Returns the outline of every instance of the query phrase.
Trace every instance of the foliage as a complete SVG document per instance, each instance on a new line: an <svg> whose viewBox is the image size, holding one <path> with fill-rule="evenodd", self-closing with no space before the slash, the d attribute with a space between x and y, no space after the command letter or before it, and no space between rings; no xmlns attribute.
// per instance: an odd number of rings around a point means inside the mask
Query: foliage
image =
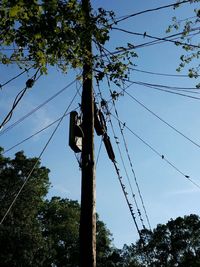
<svg viewBox="0 0 200 267"><path fill-rule="evenodd" d="M159 224L152 232L147 230L143 230L143 241L139 241L134 245L130 246L128 249L129 255L132 253L137 256L138 261L141 263L141 266L164 267L172 267L177 266L184 267L189 266L191 267L200 266L200 217L196 215L190 214L192 215L176 218L175 220L171 219L168 223L164 225ZM129 257L128 261L132 258Z"/></svg>
<svg viewBox="0 0 200 267"><path fill-rule="evenodd" d="M0 226L0 266L5 267L16 266L27 267L31 266L44 267L56 266L61 267L66 266L77 267L79 263L79 230L80 204L76 201L54 197L50 200L44 199L48 191L49 185L48 175L49 169L40 166L40 161L23 189L16 202L8 214L4 221ZM23 152L17 152L14 159L7 158L3 156L3 150L1 150L0 157L0 220L2 218L22 185L28 174L37 160L36 158L27 158ZM111 241L111 235L105 224L99 219L97 214L97 266L100 267L106 266L108 259L113 252Z"/></svg>
<svg viewBox="0 0 200 267"><path fill-rule="evenodd" d="M172 19L172 23L168 28L166 31L168 33L174 30L180 32L180 41L186 43L182 47L185 52L185 54L180 55L180 63L177 69L178 73L179 72L189 64L188 75L191 78L198 78L199 76L199 72L200 66L199 62L200 54L200 43L193 43L193 41L198 41L198 37L196 38L199 34L200 13L200 9L196 8L192 11L194 11L194 15L195 16L184 19L183 18L179 19L177 17L173 17ZM192 66L191 62L195 60L196 66ZM191 3L196 3L200 1L200 0L193 0L195 1L191 1ZM180 46L180 44L178 40L176 43L177 46ZM177 5L173 8L175 8L179 7L179 5ZM198 89L200 86L200 84L198 84L197 87Z"/></svg>
<svg viewBox="0 0 200 267"><path fill-rule="evenodd" d="M74 201L66 199L62 199L58 197L54 197L50 200L51 201L47 200L41 213L40 214L40 219L42 223L43 227L43 234L48 243L49 251L51 251L50 256L44 266L50 266L50 264L54 264L56 266L67 266L74 267L78 266L79 262L79 230L80 210L80 206L77 201ZM111 250L111 244L110 233L103 222L99 220L97 215L97 267L103 267Z"/></svg>
<svg viewBox="0 0 200 267"><path fill-rule="evenodd" d="M66 1L58 0L43 1L31 0L27 0L13 1L3 0L0 9L1 18L0 25L0 30L1 34L0 41L0 59L3 64L9 64L15 61L22 68L32 65L36 68L40 68L41 73L47 73L47 69L48 65L56 66L60 69L65 72L70 68L77 68L82 67L84 61L89 59L91 56L85 46L85 41L91 36L96 47L100 52L93 56L93 67L97 72L98 79L102 79L105 73L112 74L117 78L122 77L126 74L127 65L131 64L129 52L125 53L122 58L115 57L113 61L108 63L101 58L106 56L101 54L101 49L109 38L109 31L112 24L115 23L114 14L112 11L106 11L100 7L96 13L91 9L89 21L86 21L80 2L76 0L70 0Z"/></svg>
<svg viewBox="0 0 200 267"><path fill-rule="evenodd" d="M43 199L47 192L49 186L48 177L49 170L44 167L41 167L39 161L37 166L28 182L11 210L2 225L0 225L0 262L2 267L19 266L43 266L43 262L47 251L46 250L45 241L42 235L39 223L37 219L38 210L43 206ZM18 152L13 159L3 157L1 152L0 159L0 218L2 218L7 210L31 169L37 160L36 158L28 159L22 152Z"/></svg>

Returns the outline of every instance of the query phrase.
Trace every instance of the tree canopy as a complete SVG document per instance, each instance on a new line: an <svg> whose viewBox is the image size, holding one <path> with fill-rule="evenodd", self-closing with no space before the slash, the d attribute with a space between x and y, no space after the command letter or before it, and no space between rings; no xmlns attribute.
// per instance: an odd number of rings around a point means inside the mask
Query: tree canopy
<svg viewBox="0 0 200 267"><path fill-rule="evenodd" d="M110 38L110 31L118 22L113 11L108 11L101 8L97 10L90 9L90 17L86 24L85 15L83 11L81 2L76 0L70 0L66 1L60 0L41 1L33 0L25 0L15 1L3 0L0 6L0 13L1 17L0 26L1 37L0 38L0 59L2 63L7 65L14 62L18 64L20 68L26 69L31 66L36 69L39 69L41 73L47 73L49 66L56 66L66 73L70 67L74 69L82 67L84 60L91 57L84 44L88 36L92 36L92 41L96 49L92 56L93 62L93 68L96 78L100 81L105 75L111 80L118 84L119 78L126 78L128 74L128 67L134 63L133 57L137 57L133 44L127 43L120 47L116 47L114 53L109 52L104 45ZM166 31L170 33L173 29L182 31L176 44L181 46L187 53L182 55L180 66L176 69L179 71L186 65L195 59L199 59L199 45L191 46L191 41L194 37L193 32L194 28L197 28L199 21L199 9L194 9L195 15L193 19L187 19L184 25L181 19L173 18L173 22ZM198 77L199 63L194 67L189 67L189 77ZM192 4L200 1L194 0L189 2ZM175 9L180 5L176 4ZM185 45L180 44L184 41Z"/></svg>
<svg viewBox="0 0 200 267"><path fill-rule="evenodd" d="M47 69L49 65L56 66L65 72L70 68L77 68L82 67L84 60L91 56L84 45L84 40L88 39L88 34L92 36L92 40L96 46L98 52L92 56L93 60L93 69L97 71L96 76L100 79L104 78L105 73L110 74L109 78L113 79L126 76L126 66L131 65L130 56L136 56L135 52L126 50L119 56L112 56L112 62L107 62L105 53L102 48L105 42L109 40L109 32L113 23L115 23L114 15L114 11L107 11L100 7L97 11L91 9L89 21L86 22L85 16L80 1L74 0L63 1L59 0L45 1L47 0L37 1L33 0L29 1L24 0L16 1L3 0L0 8L1 19L0 26L1 35L0 40L0 59L3 64L8 64L15 62L22 68L26 68L32 66L37 69L39 68L41 73L47 73Z"/></svg>
<svg viewBox="0 0 200 267"><path fill-rule="evenodd" d="M79 263L79 232L80 206L77 201L55 197L51 199L45 199L49 186L49 177L48 179L49 170L41 165L37 158L27 158L22 151L17 153L14 159L7 158L3 156L3 150L1 150L0 159L0 219L2 219L33 166L38 162L37 166L4 221L0 226L0 263L1 267L20 266L41 266L45 267L56 266L60 267L65 266L76 267ZM113 252L111 235L105 224L97 218L97 259L99 267L103 267L108 257Z"/></svg>
<svg viewBox="0 0 200 267"><path fill-rule="evenodd" d="M22 151L17 153L13 159L4 157L2 148L0 158L0 215L2 219L17 193L24 182L33 165L37 162L37 165L32 175L21 192L14 205L3 222L0 226L0 264L2 267L19 266L39 266L48 267L53 266L62 267L66 266L73 267L79 266L79 232L80 206L77 201L55 197L50 199L46 199L49 186L49 178L48 180L49 169L40 165L42 164L35 158L27 158ZM200 216L192 214L187 216L172 219L165 224L158 224L156 228L152 231L146 230L141 231L142 238L130 246L124 245L123 249L118 249L113 246L111 233L97 215L97 267L144 267L148 266L157 267L172 267L176 266L185 267L196 267L200 265Z"/></svg>
<svg viewBox="0 0 200 267"><path fill-rule="evenodd" d="M43 266L43 255L46 248L45 241L42 235L39 222L37 218L38 212L41 208L43 204L44 198L48 191L49 184L48 175L49 171L46 167L41 167L39 161L28 182L16 201L14 206L8 214L4 223L0 225L0 258L1 266ZM0 215L1 220L21 187L28 174L37 160L36 158L28 158L21 152L16 153L14 160L3 156L1 150L0 161Z"/></svg>
<svg viewBox="0 0 200 267"><path fill-rule="evenodd" d="M177 30L180 37L175 43L177 46L182 46L184 52L185 53L180 56L180 63L177 69L178 73L179 72L183 69L189 66L188 71L188 76L191 78L198 78L199 76L199 70L200 66L199 62L200 52L200 44L198 40L199 31L196 31L199 29L200 17L200 9L198 8L194 8L193 13L194 11L194 15L185 19L179 18L174 16L172 19L172 23L165 32L169 33ZM198 0L193 0L195 1L189 1L192 3L196 3L200 1ZM185 44L181 45L181 42L185 42ZM199 89L200 85L200 84L196 85ZM180 6L178 5L173 8L177 8ZM193 66L191 63L194 61L194 62Z"/></svg>
<svg viewBox="0 0 200 267"><path fill-rule="evenodd" d="M126 253L125 255L127 264L136 258L140 265L140 266L165 267L172 267L176 266L183 267L196 267L200 265L200 216L192 214L191 215L175 218L177 219L172 219L165 224L158 224L156 228L152 232L148 230L143 230L142 233L143 239L140 240L135 244L129 247L125 247Z"/></svg>

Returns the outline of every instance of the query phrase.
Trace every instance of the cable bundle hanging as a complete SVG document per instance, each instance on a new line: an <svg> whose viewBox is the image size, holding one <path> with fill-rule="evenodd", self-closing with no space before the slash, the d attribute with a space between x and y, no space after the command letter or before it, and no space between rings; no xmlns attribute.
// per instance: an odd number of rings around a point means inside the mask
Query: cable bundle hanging
<svg viewBox="0 0 200 267"><path fill-rule="evenodd" d="M6 123L10 120L13 114L13 112L16 107L28 89L32 88L35 82L40 76L37 79L37 74L40 69L38 69L35 74L31 78L26 81L26 85L25 88L24 88L19 92L15 98L11 109L6 116L0 125L0 131Z"/></svg>
<svg viewBox="0 0 200 267"><path fill-rule="evenodd" d="M106 131L103 135L103 139L107 152L107 153L110 159L113 163L122 189L124 195L132 217L138 233L141 239L142 237L140 233L139 227L136 220L135 214L133 210L133 207L128 198L128 193L126 190L125 184L123 184L122 180L122 176L120 175L120 171L118 167L117 168L117 164L115 156L110 139ZM138 213L139 218L141 222L143 229L146 229L142 215L139 209L135 195L133 192L133 188L132 188L128 174L122 155L119 145L116 139L116 136L112 122L110 119L109 115L108 115L111 126L116 142L117 146L118 146L119 152L127 178L129 182L130 188L131 186L131 191L134 202L135 205ZM105 110L106 114L109 114L109 110L107 104L107 103L103 98L100 90L99 89L99 93L101 97L101 103L103 103L102 105ZM107 131L107 129L105 126L104 129L106 128Z"/></svg>
<svg viewBox="0 0 200 267"><path fill-rule="evenodd" d="M140 200L143 208L144 212L148 225L148 226L151 231L151 227L149 218L147 212L141 192L137 179L135 172L133 168L133 164L129 153L127 142L126 142L122 127L121 123L118 120L118 123L121 135L122 135L122 137L126 152L129 163L134 179L137 189ZM113 104L115 113L118 119L118 117L119 117L117 109L115 103L114 99L113 102ZM129 180L129 183L132 193L134 200L135 198L135 196L133 192L132 187ZM139 216L141 217L141 213L137 204L137 208ZM111 95L113 94L112 90L109 88ZM143 224L143 228L145 229L145 227ZM144 220L142 219L141 219L142 221ZM123 92L125 91L124 89Z"/></svg>
<svg viewBox="0 0 200 267"><path fill-rule="evenodd" d="M14 127L20 123L35 112L51 101L56 97L59 95L71 86L76 82L76 79L74 80L66 86L57 92L38 106L32 110L15 122L7 127L8 128L3 129L0 133L0 137L2 135L13 128Z"/></svg>

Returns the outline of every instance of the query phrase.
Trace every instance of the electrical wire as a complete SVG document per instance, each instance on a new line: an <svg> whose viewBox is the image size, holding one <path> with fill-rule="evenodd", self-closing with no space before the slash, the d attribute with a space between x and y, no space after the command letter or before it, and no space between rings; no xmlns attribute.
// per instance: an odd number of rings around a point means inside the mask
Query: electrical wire
<svg viewBox="0 0 200 267"><path fill-rule="evenodd" d="M107 102L106 103L104 107L106 115L107 114L109 122L110 123L113 134L115 141L116 144L118 149L121 161L125 172L126 176L131 192L132 197L137 210L138 216L140 220L141 224L144 230L145 228L146 230L145 224L144 226L144 221L142 217L141 210L140 212L139 206L137 202L136 195L134 193L132 185L130 179L125 163L124 158L123 158L121 149L119 144L118 139L115 132L113 123L112 122L110 115L110 111L108 107ZM103 97L99 86L99 83L97 83L98 90L101 98L101 101L103 101ZM115 105L113 99L112 100L113 106L115 109ZM111 92L111 96L112 98L112 93Z"/></svg>
<svg viewBox="0 0 200 267"><path fill-rule="evenodd" d="M23 97L27 90L33 86L35 82L38 78L36 79L37 74L39 70L39 68L34 75L33 75L31 79L27 80L25 88L24 88L19 92L15 98L11 109L3 120L1 124L0 125L0 130L2 129L4 125L8 123L8 122L11 118L13 114L14 109L15 109L20 101Z"/></svg>
<svg viewBox="0 0 200 267"><path fill-rule="evenodd" d="M138 84L152 86L166 89L175 90L199 90L198 88L192 87L182 87L172 86L160 84L149 83L145 82L138 81L134 82L133 80L133 83ZM132 82L131 80L127 80L127 81Z"/></svg>
<svg viewBox="0 0 200 267"><path fill-rule="evenodd" d="M124 170L126 174L129 185L134 202L137 209L138 215L140 219L143 229L147 229L146 228L144 224L144 221L142 217L141 212L138 205L135 194L134 194L130 179L125 164L122 154L119 144L120 143L116 140L118 139L116 136L113 124L111 120L110 113L108 113L109 115L109 121L112 129L116 144L118 148L119 153L123 166ZM133 169L133 165L131 161L127 146L123 132L120 123L118 123L119 127L123 140L123 141L128 158L134 178L135 183L137 188L138 193L142 204L147 221L149 228L150 230L151 228L150 222L149 220L146 209L144 203L139 186L135 173ZM114 109L116 116L118 116L118 111L117 113L115 102L113 98L112 97L112 101ZM110 88L110 87L109 83L108 83L111 96L114 94ZM125 89L121 90L124 91ZM126 88L127 89L129 86Z"/></svg>
<svg viewBox="0 0 200 267"><path fill-rule="evenodd" d="M117 145L121 161L127 178L128 182L131 192L131 194L133 198L137 211L138 215L142 225L143 229L147 229L146 228L144 224L144 221L141 214L138 203L137 202L136 197L133 191L133 187L132 187L129 175L126 167L125 162L122 155L122 152L119 145L118 138L116 135L113 124L111 120L111 118L109 118L109 120L111 127L114 137L116 145Z"/></svg>
<svg viewBox="0 0 200 267"><path fill-rule="evenodd" d="M136 45L132 45L124 50L125 49L119 49L116 51L110 51L104 47L102 45L98 44L101 48L101 50L104 50L108 52L108 55L106 54L103 56L106 57L110 54L110 55L115 56L117 54L124 53L125 51L129 51L131 50L145 47L158 44L165 42L170 38L171 38L171 41L177 44L177 41L174 41L179 39L179 36L181 36L185 33L183 32L185 31L181 32L167 36L168 37L160 38L163 40L156 40ZM191 29L191 33L193 31L199 30L200 29L199 27L197 28ZM145 37L145 33L142 33L141 36ZM190 34L189 34L188 37L192 35ZM199 34L199 33L200 32L196 33Z"/></svg>
<svg viewBox="0 0 200 267"><path fill-rule="evenodd" d="M10 151L20 145L32 138L36 136L37 135L50 127L60 120L63 117L59 117L59 118L49 124L33 134L19 142L11 147L3 151L3 155L4 154ZM71 113L70 112L65 115L66 116L67 116ZM74 109L75 110L79 109L78 108L78 107Z"/></svg>
<svg viewBox="0 0 200 267"><path fill-rule="evenodd" d="M72 99L70 103L66 109L63 115L59 120L57 125L52 133L49 138L41 152L38 157L34 165L29 173L25 179L22 185L14 198L12 202L8 208L0 222L0 225L4 222L7 216L18 198L20 194L30 178L32 174L39 162L43 154L48 146L50 142L54 136L60 125L67 113L69 109L76 97L78 93L77 91L76 93Z"/></svg>
<svg viewBox="0 0 200 267"><path fill-rule="evenodd" d="M200 145L187 136L169 123L163 119L158 115L150 109L140 101L133 96L125 90L124 89L124 93L125 93L132 99L146 110L161 121L162 122L172 129L187 140L193 144L197 147L200 148Z"/></svg>
<svg viewBox="0 0 200 267"><path fill-rule="evenodd" d="M195 92L200 90L198 89L200 88L190 87L182 87L172 86L157 84L147 83L139 81L135 81L128 79L124 78L120 78L120 80L124 82L128 82L132 84L136 84L138 85L147 87L164 92L165 92L178 95L185 97L191 98L194 99L199 100L200 98L198 97L193 96L181 93L180 92L181 91L194 94L199 94L200 92ZM97 69L94 69L94 71L98 72L102 72ZM174 92L175 90L179 92ZM108 73L107 75L109 75ZM171 90L173 91L170 91ZM188 91L189 90L191 91ZM197 91L194 91L195 90Z"/></svg>
<svg viewBox="0 0 200 267"><path fill-rule="evenodd" d="M0 132L0 136L7 132L20 123L30 116L35 112L37 111L45 105L51 101L67 89L73 85L76 81L76 79L73 80L73 81L63 88L46 100L38 106L32 110L15 122L6 128L4 129Z"/></svg>
<svg viewBox="0 0 200 267"><path fill-rule="evenodd" d="M97 167L98 163L99 159L102 146L103 142L103 138L102 137L100 144L97 155L96 164Z"/></svg>
<svg viewBox="0 0 200 267"><path fill-rule="evenodd" d="M127 204L133 220L137 231L141 240L142 240L142 236L137 223L136 218L134 213L133 208L129 201L128 196L128 192L127 194L125 186L122 181L122 176L120 175L120 171L118 167L117 166L116 162L113 161L113 165L114 165L117 176L122 190Z"/></svg>
<svg viewBox="0 0 200 267"><path fill-rule="evenodd" d="M127 142L124 135L122 125L121 125L118 120L118 124L123 141L127 156L131 169L134 179L135 183L138 193L140 200L141 201L144 212L148 225L148 226L151 231L151 226L149 218L147 212L144 202L143 196L142 196L141 192L137 178L136 174L134 170L133 165L129 152ZM119 114L117 110L116 105L114 101L113 99L113 104L116 117L119 118ZM128 179L129 180L129 184L131 188L132 194L133 196L133 191L131 186L130 184L130 180ZM127 88L123 90L123 92L127 92L126 91L128 87ZM110 88L110 92L112 96L112 92ZM140 212L138 208L138 212L140 215ZM143 225L144 229L146 228Z"/></svg>
<svg viewBox="0 0 200 267"><path fill-rule="evenodd" d="M127 126L127 124L121 121L121 120L111 113L112 116L118 121L128 130L138 139L144 144L158 156L162 159L169 165L188 180L199 189L200 189L200 185L196 182L190 178L190 176L185 174L177 167L162 154L159 152L152 146L144 140L137 134Z"/></svg>
<svg viewBox="0 0 200 267"><path fill-rule="evenodd" d="M26 69L17 75L7 81L2 84L0 84L0 88L1 90L4 86L8 84L12 81L16 79L25 73L29 71L32 67L28 67L30 68Z"/></svg>
<svg viewBox="0 0 200 267"><path fill-rule="evenodd" d="M150 35L145 32L146 33L141 33L129 31L121 28L113 27L111 28L114 30L116 30L130 34L139 36L148 37L148 38L157 40L162 41L174 43L174 44L179 45L186 46L192 48L200 48L200 45L198 45L190 44L179 41L175 41L171 39L167 39L171 37L164 37L162 38ZM178 35L180 35L180 33L175 34ZM173 36L175 36L174 34Z"/></svg>
<svg viewBox="0 0 200 267"><path fill-rule="evenodd" d="M103 53L102 57L106 57L109 63L111 62L109 56L114 56L114 58L116 54L123 53L124 51L125 50L120 50L113 52L110 51L104 47L98 44L99 49L102 54L103 51ZM177 77L187 77L188 79L188 75L180 75L170 74L162 73L152 72L141 70L134 68L133 68L129 66L128 69L128 70L132 70L144 73L156 75L162 76ZM126 51L130 50L135 49L142 46L142 45L149 44L153 44L154 42L154 41L152 42L144 43L144 44L136 46L130 47L132 48L127 48ZM197 90L197 88L182 88L174 87L173 89L181 90L187 92L184 90L188 89ZM97 69L94 70L97 72L102 72ZM196 75L196 77L199 77L200 75ZM169 38L170 36L166 37ZM173 88L171 87L170 87L171 89ZM181 34L183 33L178 33ZM170 35L173 36L175 35ZM104 61L106 61L105 59ZM116 58L117 60L117 57ZM196 95L196 92L195 93Z"/></svg>
<svg viewBox="0 0 200 267"><path fill-rule="evenodd" d="M155 41L151 41L136 45L135 44L135 49L141 48L145 48L150 46L155 45L161 44L167 42L164 40L153 40ZM180 39L182 37L178 37L178 35L180 35L180 33L178 34L176 34L169 36L165 37L167 38L165 39L172 38L170 40L175 41ZM192 33L187 35L187 37L194 37L195 35L199 35L199 32L195 33ZM176 36L177 35L177 37L171 38L172 37L172 36ZM175 42L175 45L177 42L179 41Z"/></svg>
<svg viewBox="0 0 200 267"><path fill-rule="evenodd" d="M133 68L129 67L129 70L133 70L134 71L143 73L148 74L160 76L173 77L179 77L188 78L188 75L174 74L164 73L149 71L144 70L136 68ZM198 77L200 76L199 74Z"/></svg>
<svg viewBox="0 0 200 267"><path fill-rule="evenodd" d="M173 94L184 97L197 100L200 100L200 98L198 97L193 96L184 94L182 93L176 92L161 88L156 87L152 85L144 84L146 83L136 82L132 82L138 85L146 87L159 91L168 93ZM129 80L125 80L130 82L132 81Z"/></svg>
<svg viewBox="0 0 200 267"><path fill-rule="evenodd" d="M123 21L128 19L142 14L151 12L156 11L167 8L171 7L175 7L179 5L191 2L190 0L185 0L187 1L182 1L177 3L177 2L170 4L154 8L145 10L139 12L124 16L115 21L115 25L116 24Z"/></svg>

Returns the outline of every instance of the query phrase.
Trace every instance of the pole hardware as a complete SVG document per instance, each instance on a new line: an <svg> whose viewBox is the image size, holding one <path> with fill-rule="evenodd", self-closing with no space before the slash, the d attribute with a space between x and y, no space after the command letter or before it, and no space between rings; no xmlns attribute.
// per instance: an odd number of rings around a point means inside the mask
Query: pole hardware
<svg viewBox="0 0 200 267"><path fill-rule="evenodd" d="M76 111L72 111L71 113L70 111L70 117L69 134L69 145L74 152L77 153L81 152L82 150L82 140L84 136L83 131L81 125L81 120L77 112Z"/></svg>
<svg viewBox="0 0 200 267"><path fill-rule="evenodd" d="M98 136L103 135L104 135L104 132L105 134L107 130L106 123L104 116L101 110L97 108L97 106L95 102L94 103L94 124L95 130Z"/></svg>
<svg viewBox="0 0 200 267"><path fill-rule="evenodd" d="M107 134L106 132L103 137L103 141L108 155L112 162L115 162L115 156L110 140L110 138Z"/></svg>

